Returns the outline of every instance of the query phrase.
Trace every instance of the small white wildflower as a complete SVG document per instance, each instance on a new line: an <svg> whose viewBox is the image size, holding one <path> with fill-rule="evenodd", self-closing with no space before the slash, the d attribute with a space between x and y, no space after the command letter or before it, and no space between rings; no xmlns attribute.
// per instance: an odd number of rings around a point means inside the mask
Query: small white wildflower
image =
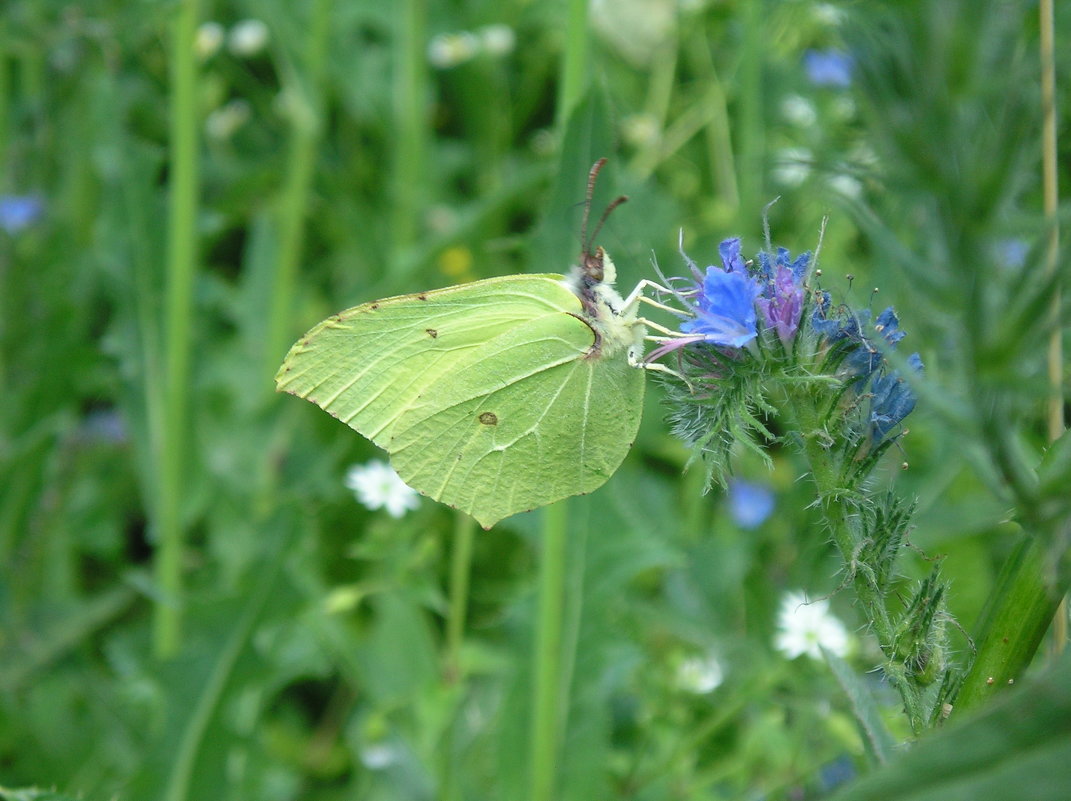
<svg viewBox="0 0 1071 801"><path fill-rule="evenodd" d="M205 122L205 130L209 137L221 141L229 138L243 125L247 122L251 115L251 108L248 102L243 99L235 99L209 113Z"/></svg>
<svg viewBox="0 0 1071 801"><path fill-rule="evenodd" d="M622 134L625 141L636 147L643 147L651 145L657 142L661 134L659 122L653 115L644 113L630 115L622 121Z"/></svg>
<svg viewBox="0 0 1071 801"><path fill-rule="evenodd" d="M789 122L799 127L805 128L813 126L817 121L817 112L813 103L808 99L798 94L790 94L783 99L781 105L782 116Z"/></svg>
<svg viewBox="0 0 1071 801"><path fill-rule="evenodd" d="M408 511L416 509L419 504L419 498L417 492L406 485L391 466L379 460L373 460L363 465L352 465L345 475L344 485L355 493L359 502L370 510L385 509L393 518L400 518Z"/></svg>
<svg viewBox="0 0 1071 801"><path fill-rule="evenodd" d="M265 48L270 36L268 27L263 21L256 19L246 19L235 24L231 29L228 40L228 47L231 53L240 57L247 57L254 56Z"/></svg>
<svg viewBox="0 0 1071 801"><path fill-rule="evenodd" d="M776 181L784 186L793 187L801 185L807 178L811 171L811 152L804 148L786 148L777 153L777 163L773 169L773 176Z"/></svg>
<svg viewBox="0 0 1071 801"><path fill-rule="evenodd" d="M699 695L710 693L723 683L724 671L718 659L712 654L700 657L692 657L681 662L677 669L676 678L678 686L685 691Z"/></svg>
<svg viewBox="0 0 1071 801"><path fill-rule="evenodd" d="M820 600L808 603L804 593L790 592L782 600L778 617L778 632L775 639L775 647L791 660L805 653L813 659L822 659L821 647L841 657L847 653L850 637L842 622L830 612L828 600Z"/></svg>
<svg viewBox="0 0 1071 801"><path fill-rule="evenodd" d="M225 35L224 27L219 22L209 21L200 25L195 33L194 47L196 54L202 61L207 60L217 53L222 46Z"/></svg>
<svg viewBox="0 0 1071 801"><path fill-rule="evenodd" d="M507 55L514 50L516 38L513 30L510 26L503 24L493 24L479 28L478 33L483 50L487 55L495 57Z"/></svg>
<svg viewBox="0 0 1071 801"><path fill-rule="evenodd" d="M400 761L399 749L387 742L379 742L366 745L360 748L359 757L363 765L370 770L382 770Z"/></svg>
<svg viewBox="0 0 1071 801"><path fill-rule="evenodd" d="M840 25L846 17L844 10L830 3L819 3L812 7L812 13L816 21L827 25L833 27Z"/></svg>
<svg viewBox="0 0 1071 801"><path fill-rule="evenodd" d="M447 69L459 65L472 59L479 52L480 43L478 38L470 32L465 31L457 33L446 33L437 35L429 42L427 56L432 66L441 69Z"/></svg>
<svg viewBox="0 0 1071 801"><path fill-rule="evenodd" d="M834 191L847 198L852 199L856 199L860 197L862 193L862 184L858 179L849 174L843 173L832 176L827 183Z"/></svg>

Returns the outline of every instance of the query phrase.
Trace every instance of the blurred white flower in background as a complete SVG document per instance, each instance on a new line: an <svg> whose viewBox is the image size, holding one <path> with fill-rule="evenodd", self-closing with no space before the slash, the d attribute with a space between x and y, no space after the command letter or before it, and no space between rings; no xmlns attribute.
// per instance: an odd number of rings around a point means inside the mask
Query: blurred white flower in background
<svg viewBox="0 0 1071 801"><path fill-rule="evenodd" d="M401 758L400 750L395 746L387 742L380 742L362 746L359 750L359 757L363 765L370 770L382 770L399 762Z"/></svg>
<svg viewBox="0 0 1071 801"><path fill-rule="evenodd" d="M699 695L710 693L723 683L724 671L720 662L712 653L705 656L688 658L678 665L676 677L678 686L685 691Z"/></svg>
<svg viewBox="0 0 1071 801"><path fill-rule="evenodd" d="M200 25L195 33L194 48L197 55L201 60L207 60L217 53L222 46L225 36L225 29L219 22L209 21Z"/></svg>
<svg viewBox="0 0 1071 801"><path fill-rule="evenodd" d="M240 57L248 57L256 55L266 47L270 36L268 27L263 21L256 19L246 19L235 24L230 31L228 39L228 47L231 53Z"/></svg>
<svg viewBox="0 0 1071 801"><path fill-rule="evenodd" d="M205 121L206 134L212 139L223 140L230 138L236 131L251 118L251 106L246 100L238 98L230 101L224 105L210 112Z"/></svg>
<svg viewBox="0 0 1071 801"><path fill-rule="evenodd" d="M479 38L471 32L464 31L455 33L445 33L434 36L428 44L427 57L432 66L441 69L446 69L457 66L474 58L480 49L481 43Z"/></svg>
<svg viewBox="0 0 1071 801"><path fill-rule="evenodd" d="M793 659L803 654L818 660L822 659L821 647L839 656L843 656L848 652L849 636L842 622L830 612L828 600L808 602L805 594L798 592L790 592L782 599L778 616L778 630L775 640L775 647L789 659Z"/></svg>
<svg viewBox="0 0 1071 801"><path fill-rule="evenodd" d="M494 24L482 27L477 32L483 52L490 56L502 56L507 55L513 51L515 46L515 33L510 26L503 24Z"/></svg>
<svg viewBox="0 0 1071 801"><path fill-rule="evenodd" d="M817 121L818 116L817 111L812 101L798 94L789 94L781 101L781 113L785 120L799 127L812 127Z"/></svg>
<svg viewBox="0 0 1071 801"><path fill-rule="evenodd" d="M406 512L417 508L419 504L419 497L417 492L404 483L393 468L385 462L378 460L373 460L363 465L354 465L349 468L344 479L345 486L356 494L357 500L369 510L385 509L393 518L401 518Z"/></svg>
<svg viewBox="0 0 1071 801"><path fill-rule="evenodd" d="M850 199L856 199L860 197L862 193L862 185L860 181L852 175L845 173L841 173L831 177L828 181L829 187L839 194Z"/></svg>
<svg viewBox="0 0 1071 801"><path fill-rule="evenodd" d="M810 176L812 154L807 148L791 147L780 150L775 157L775 165L771 171L776 182L788 187L795 187L800 185Z"/></svg>

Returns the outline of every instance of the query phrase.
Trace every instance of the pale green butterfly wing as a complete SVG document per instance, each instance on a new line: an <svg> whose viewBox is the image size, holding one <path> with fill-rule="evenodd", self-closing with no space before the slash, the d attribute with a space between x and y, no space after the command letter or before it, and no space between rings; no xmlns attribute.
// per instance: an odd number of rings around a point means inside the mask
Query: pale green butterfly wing
<svg viewBox="0 0 1071 801"><path fill-rule="evenodd" d="M623 351L610 356L595 355L596 334L584 320L580 299L555 275L504 276L436 291L393 298L359 306L327 319L294 344L276 378L278 388L309 399L387 450L400 477L420 492L471 514L486 528L506 516L598 488L625 457L638 428L644 385L643 371L629 367Z"/></svg>

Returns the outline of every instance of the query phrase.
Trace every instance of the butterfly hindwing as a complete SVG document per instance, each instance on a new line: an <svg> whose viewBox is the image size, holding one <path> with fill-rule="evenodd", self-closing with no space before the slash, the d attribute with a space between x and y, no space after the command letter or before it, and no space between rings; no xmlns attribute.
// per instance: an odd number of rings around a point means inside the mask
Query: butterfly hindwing
<svg viewBox="0 0 1071 801"><path fill-rule="evenodd" d="M415 404L398 421L389 448L395 468L406 482L445 503L470 513L488 527L499 519L600 487L626 456L639 424L644 384L642 371L629 367L624 359L606 360L586 357L595 340L590 326L570 314L533 320L500 336L480 350L480 355L451 374L448 380L429 387L425 399Z"/></svg>

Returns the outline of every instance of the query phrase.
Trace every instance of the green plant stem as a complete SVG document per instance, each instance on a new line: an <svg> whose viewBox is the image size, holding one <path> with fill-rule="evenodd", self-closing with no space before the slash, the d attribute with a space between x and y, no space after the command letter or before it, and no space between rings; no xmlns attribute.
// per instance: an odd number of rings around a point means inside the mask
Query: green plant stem
<svg viewBox="0 0 1071 801"><path fill-rule="evenodd" d="M856 556L861 537L852 522L858 519L857 511L840 487L838 461L826 442L826 436L820 424L820 401L802 390L789 400L786 408L792 410L803 441L803 448L817 492L818 505L845 566L846 571L864 614L883 649L890 646L896 639L881 591L873 584L865 569L856 568ZM890 659L885 666L887 675L900 694L911 729L917 735L924 729L927 717L923 706L922 693L905 675L901 675L899 666Z"/></svg>
<svg viewBox="0 0 1071 801"><path fill-rule="evenodd" d="M279 244L269 317L268 333L265 344L265 375L270 379L283 357L290 338L291 307L303 245L306 213L315 164L317 147L323 125L323 104L321 92L328 50L332 0L317 0L313 6L306 43L304 80L294 79L290 88L294 101L291 113L291 131L286 176L280 201L279 216Z"/></svg>
<svg viewBox="0 0 1071 801"><path fill-rule="evenodd" d="M767 202L762 196L765 146L763 115L762 70L765 59L764 30L767 18L762 0L743 4L743 23L744 37L741 59L738 71L738 88L737 100L739 104L738 133L737 139L739 150L738 168L739 208L750 214Z"/></svg>
<svg viewBox="0 0 1071 801"><path fill-rule="evenodd" d="M396 21L394 63L394 128L397 141L393 169L393 195L394 201L392 225L395 264L400 264L404 254L415 242L419 228L419 217L426 174L426 126L428 91L427 69L425 59L427 16L426 0L402 0L396 4Z"/></svg>
<svg viewBox="0 0 1071 801"><path fill-rule="evenodd" d="M193 311L192 299L197 257L198 144L197 75L194 41L199 15L199 0L185 0L179 5L171 27L170 50L170 174L165 321L165 365L162 432L156 458L159 473L155 501L157 550L154 559L155 579L159 595L154 618L154 651L162 659L177 653L181 637L182 556L184 541L182 507L186 492L187 444L191 435L188 429L188 393L190 378L190 336Z"/></svg>
<svg viewBox="0 0 1071 801"><path fill-rule="evenodd" d="M560 502L545 508L543 513L542 556L540 567L532 712L529 786L531 801L551 801L555 796L558 761L562 683L562 642L567 543L567 502Z"/></svg>
<svg viewBox="0 0 1071 801"><path fill-rule="evenodd" d="M979 706L995 693L1021 678L1034 656L1068 586L1065 580L1061 586L1053 586L1052 580L1058 571L1049 571L1045 563L1044 550L1033 537L1026 536L1006 561L982 616L977 654L956 699L955 710L957 715Z"/></svg>
<svg viewBox="0 0 1071 801"><path fill-rule="evenodd" d="M1047 433L1050 442L1055 442L1064 432L1063 363L1062 340L1063 330L1061 325L1062 287L1059 278L1058 158L1057 143L1055 61L1054 50L1054 9L1052 0L1042 0L1039 4L1040 57L1041 67L1043 206L1049 228L1045 268L1046 274L1055 278L1050 305L1051 329L1047 354L1047 370L1050 388L1047 410ZM1053 619L1052 652L1057 655L1063 651L1067 642L1067 602L1066 597L1059 606Z"/></svg>
<svg viewBox="0 0 1071 801"><path fill-rule="evenodd" d="M453 683L459 680L461 673L461 660L460 655L466 624L469 587L475 532L475 523L471 517L458 511L455 516L455 525L450 577L449 596L446 643L446 667L445 674L448 682Z"/></svg>
<svg viewBox="0 0 1071 801"><path fill-rule="evenodd" d="M567 25L559 91L556 110L556 128L560 136L564 136L567 121L583 95L587 81L589 42L587 17L588 7L587 0L568 0Z"/></svg>

